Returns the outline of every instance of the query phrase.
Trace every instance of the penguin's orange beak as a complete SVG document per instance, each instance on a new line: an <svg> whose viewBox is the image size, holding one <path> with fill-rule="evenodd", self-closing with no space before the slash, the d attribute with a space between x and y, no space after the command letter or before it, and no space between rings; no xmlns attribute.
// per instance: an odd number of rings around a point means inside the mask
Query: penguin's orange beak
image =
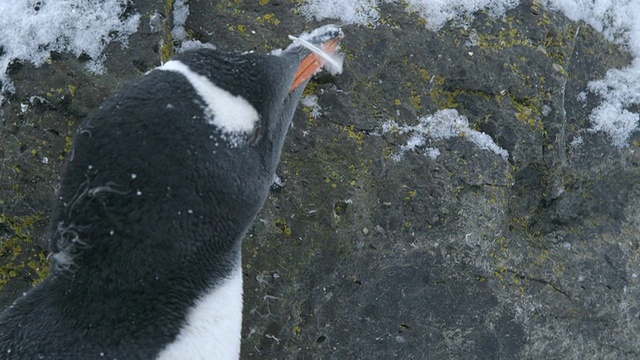
<svg viewBox="0 0 640 360"><path fill-rule="evenodd" d="M313 74L325 64L325 60L317 54L312 52L312 53L302 60L302 61L290 89L290 92L294 90L309 79L310 79ZM323 51L329 55L333 55L341 38L336 38L328 41L320 46Z"/></svg>

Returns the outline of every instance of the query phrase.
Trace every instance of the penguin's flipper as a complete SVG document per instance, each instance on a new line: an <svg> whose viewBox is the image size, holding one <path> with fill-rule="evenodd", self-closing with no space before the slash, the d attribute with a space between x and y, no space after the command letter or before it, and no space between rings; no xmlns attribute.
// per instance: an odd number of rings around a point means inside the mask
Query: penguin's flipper
<svg viewBox="0 0 640 360"><path fill-rule="evenodd" d="M310 34L304 34L298 38L298 37L289 36L294 42L293 46L301 46L312 52L304 58L301 62L290 89L292 91L305 82L325 65L332 74L342 73L343 55L337 52L339 43L342 39L344 35L341 29L334 25L327 25L315 30Z"/></svg>

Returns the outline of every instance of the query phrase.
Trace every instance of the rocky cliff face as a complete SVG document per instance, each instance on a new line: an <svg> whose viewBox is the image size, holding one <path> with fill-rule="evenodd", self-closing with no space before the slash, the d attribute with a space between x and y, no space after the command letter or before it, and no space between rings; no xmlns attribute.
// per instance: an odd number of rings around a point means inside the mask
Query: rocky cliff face
<svg viewBox="0 0 640 360"><path fill-rule="evenodd" d="M321 75L308 86L306 105L300 105L289 134L278 173L282 183L275 188L244 245L245 305L242 358L525 358L632 358L640 356L639 250L640 200L639 133L634 133L624 147L615 146L608 134L590 130L589 113L601 103L597 96L586 91L588 81L602 78L609 68L628 66L633 57L585 24L572 22L562 15L526 1L499 19L480 12L466 29L449 25L436 33L426 29L423 21L394 4L385 5L378 27L346 26L342 47L347 56L344 73L337 77ZM46 274L47 239L43 237L51 199L77 124L118 85L156 66L174 50L170 34L172 3L138 2L132 10L149 15L156 9L166 16L164 25L151 30L149 17L143 15L139 31L130 38L130 47L109 46L104 76L87 73L82 61L66 54L52 54L51 63L37 69L28 64L14 64L9 70L17 90L0 109L0 173L1 305L5 305ZM190 38L213 43L220 49L265 52L288 45L287 35L318 26L295 14L296 2L231 1L218 3L192 2L185 29ZM467 126L447 125L453 136L439 137L428 125L442 119L443 109L455 109L454 118L468 121ZM494 150L483 149L475 139L481 131Z"/></svg>

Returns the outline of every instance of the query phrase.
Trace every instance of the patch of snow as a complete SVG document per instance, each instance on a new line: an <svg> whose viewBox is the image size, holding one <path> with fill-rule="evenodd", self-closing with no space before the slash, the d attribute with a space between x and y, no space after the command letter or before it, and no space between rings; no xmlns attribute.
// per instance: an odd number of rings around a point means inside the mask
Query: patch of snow
<svg viewBox="0 0 640 360"><path fill-rule="evenodd" d="M636 58L630 66L621 70L617 69L610 69L607 73L604 79L592 81L587 85L590 91L600 96L602 100L599 106L592 111L589 118L592 124L591 130L605 132L610 136L615 146L622 147L626 146L629 138L633 132L637 130L638 124L640 117L637 113L633 113L627 110L630 107L640 105L640 58Z"/></svg>
<svg viewBox="0 0 640 360"><path fill-rule="evenodd" d="M274 188L283 188L284 186L285 185L283 180L276 174L274 174L273 182L272 183L271 187Z"/></svg>
<svg viewBox="0 0 640 360"><path fill-rule="evenodd" d="M300 12L310 21L314 19L318 21L329 18L334 19L338 19L345 24L357 24L361 25L368 24L376 24L380 18L378 7L383 3L387 3L394 2L394 0L304 0L299 7Z"/></svg>
<svg viewBox="0 0 640 360"><path fill-rule="evenodd" d="M106 57L105 55L101 55L97 57L99 58L89 60L85 66L92 73L100 75L106 73L106 68L104 64L105 59L106 61Z"/></svg>
<svg viewBox="0 0 640 360"><path fill-rule="evenodd" d="M578 93L576 97L576 100L583 103L587 101L587 93L585 91L581 91L583 92Z"/></svg>
<svg viewBox="0 0 640 360"><path fill-rule="evenodd" d="M380 17L379 9L381 5L391 3L404 4L407 11L416 13L427 21L427 28L433 31L437 31L445 25L449 20L458 25L467 26L469 20L473 18L473 13L481 10L486 9L491 16L501 16L508 10L514 8L519 4L519 0L407 0L403 2L395 0L304 0L299 7L301 13L309 20L314 19L318 21L329 18L338 19L345 24L356 24L360 25L377 24Z"/></svg>
<svg viewBox="0 0 640 360"><path fill-rule="evenodd" d="M12 0L8 1L0 1L0 46L3 50L0 60L0 104L4 101L4 94L15 92L15 87L5 72L13 61L29 62L38 67L47 61L52 51L61 52L69 52L77 56L86 54L93 60L86 65L90 71L101 73L104 69L102 52L110 42L117 41L126 48L129 36L138 30L140 14L124 16L128 0L65 0L47 1L25 0Z"/></svg>
<svg viewBox="0 0 640 360"><path fill-rule="evenodd" d="M188 0L176 0L173 4L173 8L172 12L173 16L172 40L177 42L179 44L175 49L176 53L181 53L190 50L201 48L217 49L214 45L209 43L204 43L198 40L189 39L188 33L186 30L186 22L190 13Z"/></svg>
<svg viewBox="0 0 640 360"><path fill-rule="evenodd" d="M465 46L470 47L474 47L479 45L480 43L480 37L476 30L472 28L469 32L469 37L467 41L465 42Z"/></svg>
<svg viewBox="0 0 640 360"><path fill-rule="evenodd" d="M467 27L473 18L473 13L482 10L487 10L489 15L495 17L500 17L508 10L515 8L520 2L520 0L406 0L407 6L406 11L415 12L426 21L427 28L433 31L439 31L448 21L452 21L457 26Z"/></svg>
<svg viewBox="0 0 640 360"><path fill-rule="evenodd" d="M173 4L173 23L172 36L173 40L182 41L187 40L187 33L185 27L186 21L188 17L189 13L189 5L187 0L176 0Z"/></svg>
<svg viewBox="0 0 640 360"><path fill-rule="evenodd" d="M310 115L315 119L319 118L322 114L321 109L322 111L322 107L318 104L318 97L315 95L311 95L307 96L304 96L301 101L301 102L303 106L311 108Z"/></svg>
<svg viewBox="0 0 640 360"><path fill-rule="evenodd" d="M604 35L608 40L625 46L635 57L631 65L623 69L610 69L604 79L592 81L588 84L588 89L601 97L602 101L592 112L589 117L592 124L591 131L602 131L609 135L614 145L618 147L628 147L628 139L637 129L640 116L627 110L631 107L640 105L640 23L636 19L640 13L640 0L546 0L541 3L549 8L561 11L570 19L574 21L582 20ZM579 99L586 99L586 94L580 93Z"/></svg>
<svg viewBox="0 0 640 360"><path fill-rule="evenodd" d="M580 146L583 142L583 138L579 136L575 138L570 142L570 146L574 148L576 148Z"/></svg>
<svg viewBox="0 0 640 360"><path fill-rule="evenodd" d="M153 15L150 16L149 23L150 31L153 33L158 33L162 31L162 19L163 17L156 9L153 14Z"/></svg>
<svg viewBox="0 0 640 360"><path fill-rule="evenodd" d="M425 145L428 138L439 140L462 136L466 139L472 142L482 149L491 151L502 157L506 161L509 157L508 152L496 144L489 135L470 128L468 120L465 116L461 115L454 109L446 109L438 111L432 115L420 117L418 124L414 126L404 125L399 125L394 121L388 121L382 124L382 132L398 131L401 134L410 133L411 135L405 144L400 146L399 152L391 156L396 161L403 159L406 152L414 150ZM440 154L439 149L427 148L427 155L434 159Z"/></svg>
<svg viewBox="0 0 640 360"><path fill-rule="evenodd" d="M426 148L426 155L435 160L441 154L438 148Z"/></svg>
<svg viewBox="0 0 640 360"><path fill-rule="evenodd" d="M567 17L573 21L583 21L591 26L597 31L601 33L610 41L625 44L630 41L637 43L633 47L637 48L640 43L637 32L640 27L637 23L637 16L640 12L640 3L636 0L543 0L539 2L548 9L557 10L563 12ZM636 56L640 54L635 53Z"/></svg>
<svg viewBox="0 0 640 360"><path fill-rule="evenodd" d="M195 49L204 48L212 49L216 50L216 46L210 43L204 43L197 40L186 40L181 43L179 48L175 50L178 52L183 52Z"/></svg>
<svg viewBox="0 0 640 360"><path fill-rule="evenodd" d="M604 101L597 107L593 110L589 117L592 124L590 131L601 131L607 133L616 147L622 148L628 145L628 140L631 135L637 128L640 118L639 114L630 112L622 107L620 103L616 102L613 103Z"/></svg>

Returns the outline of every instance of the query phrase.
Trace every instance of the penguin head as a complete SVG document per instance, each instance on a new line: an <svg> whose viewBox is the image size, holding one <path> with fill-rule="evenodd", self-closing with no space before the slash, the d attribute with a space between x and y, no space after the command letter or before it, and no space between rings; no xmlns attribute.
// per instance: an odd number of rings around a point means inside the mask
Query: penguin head
<svg viewBox="0 0 640 360"><path fill-rule="evenodd" d="M212 114L212 124L220 129L222 140L233 146L257 146L260 150L260 154L271 159L270 164L273 171L278 161L281 148L298 102L309 79L324 67L334 74L342 71L342 55L338 51L338 43L344 36L342 30L334 25L327 25L297 37L289 36L294 42L284 50L277 50L268 55L252 53L220 53L206 48L177 55L173 60L164 65L160 69L177 69L176 62L184 63L192 71L222 90L214 103L207 104ZM226 101L219 101L222 94Z"/></svg>

